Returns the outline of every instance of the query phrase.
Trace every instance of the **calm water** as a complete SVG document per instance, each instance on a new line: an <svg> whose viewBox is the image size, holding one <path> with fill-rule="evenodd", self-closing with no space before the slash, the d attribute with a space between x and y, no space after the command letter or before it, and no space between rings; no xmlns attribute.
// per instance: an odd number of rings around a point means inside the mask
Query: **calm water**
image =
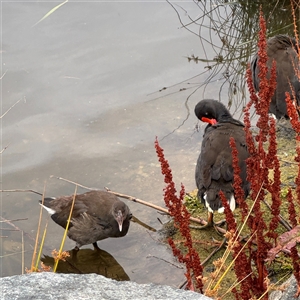
<svg viewBox="0 0 300 300"><path fill-rule="evenodd" d="M31 189L42 192L45 186L47 196L66 195L74 193L74 186L49 176L60 176L90 187L102 188L107 187L114 191L130 195L163 206L163 179L153 145L156 135L160 139L178 186L182 181L188 190L194 189L194 169L202 134L193 131L197 122L193 114L179 129L172 133L186 118L187 112L184 102L190 91L178 92L180 85L161 93L158 89L175 84L200 73L201 64L188 63L185 57L193 53L198 39L180 27L176 14L166 2L126 3L91 2L67 3L50 16L35 26L32 26L55 6L54 2L39 2L2 3L2 26L3 30L2 65L2 114L20 99L18 104L2 119L2 148L9 145L2 155L2 189ZM131 279L137 282L152 282L176 285L182 281L183 271L152 256L173 262L173 258L166 246L159 242L160 237L133 223L127 236L121 239L108 239L98 243L100 247L111 254L120 264ZM24 232L25 256L25 267L30 267L33 243L37 228L40 196L31 193L2 193L2 216L10 220L24 218L28 220L12 222ZM6 276L21 273L22 232L4 230L1 239L1 275ZM130 207L134 215L156 229L162 228L157 218L164 220L155 210L124 200ZM50 219L44 253L50 256L50 250L59 247L63 230ZM200 99L198 94L190 100L192 108ZM67 240L65 249L72 249L75 242ZM3 224L4 228L13 228L7 224Z"/></svg>
<svg viewBox="0 0 300 300"><path fill-rule="evenodd" d="M2 119L2 148L9 146L2 154L2 189L32 189L42 193L45 187L47 196L68 195L74 192L75 186L51 176L59 176L90 187L101 188L107 187L114 191L136 197L164 207L163 196L164 184L154 147L154 141L157 136L173 171L174 179L178 187L182 181L188 191L195 189L194 170L199 151L204 126L200 124L199 132L194 131L197 121L193 112L194 105L204 97L219 99L228 104L228 94L233 86L239 88L233 79L229 86L223 84L227 74L236 76L234 67L211 72L203 61L188 63L187 57L193 54L209 59L214 59L221 47L229 46L219 38L230 30L224 25L212 34L210 30L212 23L204 18L200 37L182 28L175 12L168 3L151 1L145 2L68 2L35 26L35 24L58 3L42 1L31 2L25 1L12 3L2 2L2 114L19 101ZM151 282L176 285L182 282L184 270L160 260L175 262L167 246L161 243L159 235L133 223L126 238L108 239L98 243L100 247L114 257L123 268L131 280L141 283ZM31 193L6 193L1 193L2 216L9 220L28 218L23 221L14 221L15 226L24 232L25 267L30 267L32 253L39 215L38 195ZM24 272L21 262L22 234L7 223L2 223L3 228L1 241L1 276L7 276ZM162 228L157 219L168 220L152 209L123 199L128 204L134 215L147 224L157 229ZM50 220L43 254L49 255L54 248L58 249L64 230ZM188 18L185 9L195 18L202 15L193 2L184 2L184 10L177 6L183 18ZM229 5L211 10L214 15L230 16ZM205 53L200 48L200 42L212 40L213 44ZM72 249L75 243L67 239L65 249ZM250 32L241 31L253 38L253 28L247 24ZM255 24L256 20L249 12L248 18ZM239 36L237 47L245 41ZM210 85L204 84L208 77L212 80ZM242 60L246 63L250 57L244 56ZM233 21L237 28L241 28L238 22ZM240 56L233 55L233 62ZM243 95L239 89L235 95ZM164 86L169 88L159 92ZM258 10L254 7L256 18ZM212 2L207 3L215 8Z"/></svg>

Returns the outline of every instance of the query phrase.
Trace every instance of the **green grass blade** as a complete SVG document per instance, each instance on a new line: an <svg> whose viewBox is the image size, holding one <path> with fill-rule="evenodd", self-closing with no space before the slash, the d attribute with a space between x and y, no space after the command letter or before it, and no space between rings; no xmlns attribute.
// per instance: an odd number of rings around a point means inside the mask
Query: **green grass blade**
<svg viewBox="0 0 300 300"><path fill-rule="evenodd" d="M40 245L38 254L36 259L35 270L38 270L38 267L42 253L43 248L44 244L47 231L48 222L49 218L49 215L47 221L47 222L45 226L42 238Z"/></svg>
<svg viewBox="0 0 300 300"><path fill-rule="evenodd" d="M69 1L67 0L62 3L56 6L52 9L46 14L36 23L31 27L34 27L35 26L48 17L53 13L59 8L63 5Z"/></svg>
<svg viewBox="0 0 300 300"><path fill-rule="evenodd" d="M53 272L55 273L58 265L58 263L60 259L62 251L66 238L68 230L72 215L73 210L76 197L77 191L78 186L76 185L74 194L73 199L72 205L70 211L67 223L62 240L58 254L56 258L55 259L55 263L53 268Z"/></svg>
<svg viewBox="0 0 300 300"><path fill-rule="evenodd" d="M45 182L42 198L42 202L40 207L40 211L38 225L35 242L35 244L32 257L31 268L31 272L36 272L37 270L34 265L35 265L34 263L36 259L37 250L38 248L38 241L40 233L41 227L42 218L43 212L43 208L42 206L44 202L44 199L46 187L46 183Z"/></svg>

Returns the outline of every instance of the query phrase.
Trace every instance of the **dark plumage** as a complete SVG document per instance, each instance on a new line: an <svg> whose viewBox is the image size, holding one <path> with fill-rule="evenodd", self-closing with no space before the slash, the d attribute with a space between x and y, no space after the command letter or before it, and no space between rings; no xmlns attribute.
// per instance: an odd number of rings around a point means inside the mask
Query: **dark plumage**
<svg viewBox="0 0 300 300"><path fill-rule="evenodd" d="M128 231L132 215L127 205L121 201L114 195L105 191L92 191L82 194L76 196L72 216L68 231L68 237L76 242L76 247L77 249L84 245L93 244L95 248L98 248L97 241L112 237L122 237L126 235ZM56 198L45 198L44 200L43 207L51 214L51 218L58 224L64 228L66 227L73 199L73 195L69 196L64 196Z"/></svg>
<svg viewBox="0 0 300 300"><path fill-rule="evenodd" d="M234 198L233 181L232 150L229 144L230 137L234 138L238 152L239 164L241 171L242 187L245 193L246 198L249 192L249 184L246 179L246 165L245 161L249 155L246 145L244 126L240 121L233 119L230 113L223 104L215 100L201 100L195 107L195 114L201 121L209 123L205 130L202 143L201 152L197 161L195 176L198 189L198 198L205 204L208 209L208 226L213 226L213 215L214 211L223 212L224 209L219 195L220 189L224 193L232 210L237 206Z"/></svg>
<svg viewBox="0 0 300 300"><path fill-rule="evenodd" d="M295 39L286 35L277 35L267 40L267 54L268 58L267 65L270 71L274 59L276 62L276 75L277 85L276 90L271 100L269 112L275 115L278 120L282 117L288 118L288 116L285 98L285 92L289 92L292 97L290 83L292 87L296 97L297 104L300 105L300 84L299 79L295 71L299 72L299 64L297 43ZM259 91L259 80L258 76L259 72L258 63L258 53L256 53L251 62L252 77L255 90ZM269 79L270 74L268 74Z"/></svg>

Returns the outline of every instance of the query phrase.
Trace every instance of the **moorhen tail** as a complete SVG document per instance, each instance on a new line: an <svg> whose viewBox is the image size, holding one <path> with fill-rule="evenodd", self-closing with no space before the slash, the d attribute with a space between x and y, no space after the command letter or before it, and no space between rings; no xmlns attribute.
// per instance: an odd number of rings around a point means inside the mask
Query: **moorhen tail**
<svg viewBox="0 0 300 300"><path fill-rule="evenodd" d="M201 121L209 123L205 129L201 148L201 152L197 161L195 176L196 182L198 189L198 198L204 203L208 210L208 222L204 227L215 226L213 219L213 213L216 211L220 213L225 211L218 193L222 191L228 201L232 211L236 208L236 204L233 187L234 173L232 165L232 150L229 144L230 137L234 138L238 152L239 166L241 170L240 174L242 182L242 187L245 194L245 198L247 197L250 189L250 185L246 178L247 177L246 168L246 160L249 156L247 148L243 123L233 118L230 113L223 104L215 100L206 99L199 102L195 108L195 114Z"/></svg>
<svg viewBox="0 0 300 300"><path fill-rule="evenodd" d="M276 78L277 84L275 92L272 97L269 109L269 113L274 114L277 119L284 118L288 119L288 116L285 98L285 92L289 92L291 96L295 95L298 107L300 103L300 84L297 72L300 72L298 55L299 45L297 47L297 41L293 38L286 35L277 35L267 40L267 55L268 57L267 66L269 70L268 75L268 79L270 76L270 71L274 59L276 63ZM259 81L258 53L256 53L251 62L251 67L253 84L256 91L259 91ZM291 90L292 86L293 93Z"/></svg>
<svg viewBox="0 0 300 300"><path fill-rule="evenodd" d="M97 241L112 237L122 237L126 235L128 231L132 215L127 205L121 201L113 194L106 191L100 191L96 190L77 195L76 196L68 232L68 237L76 242L76 247L77 251L81 246L93 243L94 249L98 249ZM74 195L69 196L64 196L56 198L45 198L42 206L51 214L51 218L58 224L64 228L66 228Z"/></svg>

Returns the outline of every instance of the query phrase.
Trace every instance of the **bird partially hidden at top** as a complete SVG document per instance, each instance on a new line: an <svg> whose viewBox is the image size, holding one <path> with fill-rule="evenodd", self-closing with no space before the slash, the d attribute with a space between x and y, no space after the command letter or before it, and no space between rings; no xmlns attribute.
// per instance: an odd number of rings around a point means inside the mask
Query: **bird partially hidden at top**
<svg viewBox="0 0 300 300"><path fill-rule="evenodd" d="M204 203L208 210L208 224L199 228L204 228L213 226L218 231L213 220L213 216L214 212L224 213L224 208L219 194L221 190L226 198L232 211L237 207L233 186L234 176L234 172L232 164L232 150L229 143L230 137L234 137L238 154L239 166L241 171L240 175L242 182L241 186L244 191L245 199L248 195L250 190L250 185L247 180L246 161L249 156L247 148L243 123L233 118L227 108L221 103L215 100L210 99L206 99L199 102L195 107L195 113L199 120L208 123L204 133L200 154L197 161L195 175L196 183L198 190L198 198Z"/></svg>
<svg viewBox="0 0 300 300"><path fill-rule="evenodd" d="M295 101L296 99L296 105L300 106L300 82L299 78L300 74L299 55L299 49L300 45L297 45L297 41L293 38L286 35L277 35L267 39L267 56L268 58L267 63L268 71L267 78L270 79L270 72L274 60L276 63L276 77L277 85L269 107L269 113L273 114L278 119L283 118L287 119L289 118L287 110L286 99L285 93L288 92ZM252 59L251 64L252 79L254 87L257 92L259 91L259 85L260 81L259 76L259 57L257 52Z"/></svg>
<svg viewBox="0 0 300 300"><path fill-rule="evenodd" d="M94 249L98 249L97 241L112 237L122 237L126 235L128 231L132 215L127 205L121 201L113 194L106 191L94 190L86 193L76 195L75 201L69 226L67 234L69 238L76 242L75 250L79 250L80 246L93 243ZM45 198L43 202L40 200L40 204L51 214L51 218L59 225L66 228L73 200L73 195L69 196L64 196L56 198Z"/></svg>

